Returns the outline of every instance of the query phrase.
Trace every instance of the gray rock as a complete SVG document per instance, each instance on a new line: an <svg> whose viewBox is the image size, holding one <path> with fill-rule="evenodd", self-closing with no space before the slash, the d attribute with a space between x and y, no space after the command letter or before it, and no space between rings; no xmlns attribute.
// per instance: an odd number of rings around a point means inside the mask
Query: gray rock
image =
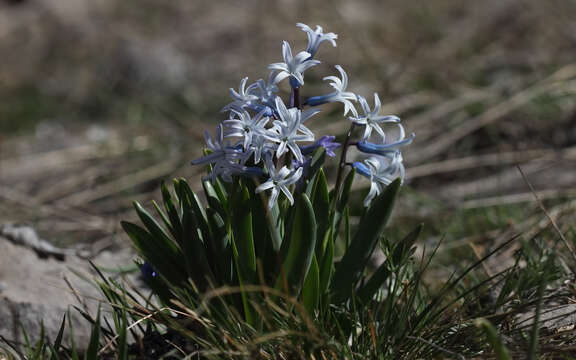
<svg viewBox="0 0 576 360"><path fill-rule="evenodd" d="M70 270L82 273L90 278L94 277L88 261L68 253L64 262L51 257L40 258L34 249L18 245L0 235L0 282L3 286L0 292L0 335L10 340L22 342L22 328L25 329L32 342L39 338L42 321L47 336L52 340L56 338L63 316L69 312L74 330L76 346L84 349L88 344L90 333L90 324L71 305L83 306L64 280L65 277L76 291L78 296L94 315L97 304L96 299L103 299L102 295L92 284L81 279ZM107 253L93 259L95 263L107 268L115 268L132 264L132 254L129 249L116 253ZM65 343L70 340L65 336Z"/></svg>

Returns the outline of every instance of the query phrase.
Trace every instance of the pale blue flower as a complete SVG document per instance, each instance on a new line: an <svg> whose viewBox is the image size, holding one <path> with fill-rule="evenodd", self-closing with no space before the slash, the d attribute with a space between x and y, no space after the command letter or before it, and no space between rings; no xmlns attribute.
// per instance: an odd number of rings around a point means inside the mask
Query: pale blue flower
<svg viewBox="0 0 576 360"><path fill-rule="evenodd" d="M342 102L344 105L344 115L351 111L353 116L358 117L357 111L352 101L357 102L357 95L351 92L347 92L346 90L348 83L348 78L346 73L340 65L335 65L336 69L340 72L342 78L341 79L335 76L324 77L323 80L331 80L330 85L336 90L330 94L311 97L306 100L306 105L315 106L330 102Z"/></svg>
<svg viewBox="0 0 576 360"><path fill-rule="evenodd" d="M229 142L224 142L224 133L222 124L219 124L213 139L207 131L205 133L205 139L210 153L191 162L192 165L208 164L212 164L213 170L210 174L211 182L215 182L217 176L222 176L223 179L227 181L231 181L231 176L236 173L243 171L243 164L246 159L246 155L239 146L231 146Z"/></svg>
<svg viewBox="0 0 576 360"><path fill-rule="evenodd" d="M332 32L324 34L321 26L317 25L315 31L311 29L308 25L301 23L297 23L297 26L301 28L306 33L308 37L308 42L309 40L306 52L310 53L310 58L314 57L321 43L325 41L329 41L335 48L337 45L335 41L338 37L338 36Z"/></svg>
<svg viewBox="0 0 576 360"><path fill-rule="evenodd" d="M223 121L223 123L229 130L227 133L226 137L239 137L243 138L243 146L245 150L250 149L253 137L262 134L266 132L266 125L269 121L269 117L265 116L266 108L253 117L245 110L239 111L232 109L232 113L238 117Z"/></svg>
<svg viewBox="0 0 576 360"><path fill-rule="evenodd" d="M251 92L258 86L257 83L251 84L246 90L246 85L248 78L247 76L241 80L240 85L237 92L234 88L229 88L230 95L234 101L225 106L221 111L228 111L234 109L238 110L251 105L260 98Z"/></svg>
<svg viewBox="0 0 576 360"><path fill-rule="evenodd" d="M358 173L370 179L370 190L363 203L365 207L368 207L373 199L383 191L383 187L392 183L395 179L399 178L403 180L405 176L405 170L402 161L403 161L401 152L397 151L387 156L375 156L364 160L364 163L358 162L354 162L353 165Z"/></svg>
<svg viewBox="0 0 576 360"><path fill-rule="evenodd" d="M294 202L294 199L288 187L298 181L302 175L303 170L302 166L296 170L290 170L285 166L277 171L270 156L265 158L266 165L269 175L269 179L265 182L258 186L255 190L256 193L271 189L271 193L268 204L268 208L272 208L277 201L280 190L287 197L292 206Z"/></svg>
<svg viewBox="0 0 576 360"><path fill-rule="evenodd" d="M273 63L268 66L269 69L276 71L273 81L274 85L288 77L291 79L291 86L294 88L304 85L304 79L303 74L307 69L320 63L320 61L310 59L311 54L305 51L299 53L293 57L289 42L283 41L282 51L284 62L280 63Z"/></svg>
<svg viewBox="0 0 576 360"><path fill-rule="evenodd" d="M358 96L358 100L365 115L361 116L349 117L350 120L359 125L365 126L365 128L362 140L367 141L370 137L372 130L374 130L381 136L383 141L385 141L385 133L379 125L383 123L399 123L400 119L396 116L392 115L379 115L381 108L381 103L377 93L374 93L374 108L371 110L365 98L361 96Z"/></svg>
<svg viewBox="0 0 576 360"><path fill-rule="evenodd" d="M262 79L260 79L256 82L256 86L251 89L251 94L256 95L259 99L262 104L274 109L275 103L275 94L279 91L278 86L273 82L276 76L276 72L272 71L270 74L267 82Z"/></svg>
<svg viewBox="0 0 576 360"><path fill-rule="evenodd" d="M303 120L301 111L296 108L287 109L280 97L276 97L276 107L280 120L275 120L272 127L269 131L267 137L270 141L278 143L276 155L279 159L282 155L290 150L298 161L303 162L304 160L301 151L296 142L309 141L314 141L314 134L306 127L302 124ZM312 116L308 114L306 116Z"/></svg>

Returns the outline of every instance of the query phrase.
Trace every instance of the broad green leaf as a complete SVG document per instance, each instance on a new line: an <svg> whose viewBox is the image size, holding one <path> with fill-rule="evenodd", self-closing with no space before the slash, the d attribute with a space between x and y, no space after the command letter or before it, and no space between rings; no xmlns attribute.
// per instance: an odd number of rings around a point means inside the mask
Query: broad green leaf
<svg viewBox="0 0 576 360"><path fill-rule="evenodd" d="M184 263L182 262L175 249L166 246L155 237L139 226L129 222L122 221L121 226L131 239L134 245L144 257L154 266L157 271L164 276L167 280L176 284L180 283L185 280L185 268L183 268Z"/></svg>
<svg viewBox="0 0 576 360"><path fill-rule="evenodd" d="M164 182L163 182L161 186L161 190L162 194L164 207L168 216L169 221L170 225L166 224L169 230L177 241L179 241L182 231L181 226L180 217L172 196L168 188ZM176 201L180 200L176 195Z"/></svg>
<svg viewBox="0 0 576 360"><path fill-rule="evenodd" d="M358 229L351 243L342 259L337 265L335 271L333 285L332 298L333 302L337 304L348 300L363 272L369 258L380 238L391 214L400 186L400 179L397 179L389 185L381 195L374 199L371 207L367 210L359 224Z"/></svg>
<svg viewBox="0 0 576 360"><path fill-rule="evenodd" d="M407 259L411 255L414 244L417 240L421 233L423 226L424 225L420 224L400 241L396 244L392 253L390 260L392 266L396 267L402 265Z"/></svg>
<svg viewBox="0 0 576 360"><path fill-rule="evenodd" d="M252 226L252 212L250 198L247 188L243 185L239 184L239 189L231 201L231 224L234 236L235 244L238 251L238 260L240 268L243 273L244 281L253 282L256 277L256 258Z"/></svg>
<svg viewBox="0 0 576 360"><path fill-rule="evenodd" d="M310 314L314 314L314 311L318 308L320 296L320 288L319 269L317 260L315 255L314 255L308 272L306 276L302 290L302 300L305 307Z"/></svg>
<svg viewBox="0 0 576 360"><path fill-rule="evenodd" d="M184 210L182 218L182 247L188 270L188 274L193 280L200 290L204 290L207 283L206 278L213 279L212 271L208 262L205 246L200 237L196 220L196 218L190 208Z"/></svg>
<svg viewBox="0 0 576 360"><path fill-rule="evenodd" d="M142 222L148 231L155 239L161 246L169 248L174 251L177 251L177 247L170 237L162 227L147 210L142 207L138 202L134 202L134 206L139 217Z"/></svg>
<svg viewBox="0 0 576 360"><path fill-rule="evenodd" d="M204 180L202 184L204 189L205 195L208 202L209 206L216 210L223 218L226 217L226 206L222 202L220 198L219 193L215 188L213 184L208 180Z"/></svg>
<svg viewBox="0 0 576 360"><path fill-rule="evenodd" d="M294 209L294 216L290 232L290 237L283 242L288 241L286 255L283 260L281 275L277 278L275 287L282 289L286 285L289 291L293 291L297 295L310 266L315 249L316 237L316 224L314 212L311 203L305 194L298 194Z"/></svg>
<svg viewBox="0 0 576 360"><path fill-rule="evenodd" d="M325 251L319 265L320 265L320 293L325 294L329 286L331 277L333 270L334 243L333 237L331 231L328 231L325 235L323 240L326 244Z"/></svg>
<svg viewBox="0 0 576 360"><path fill-rule="evenodd" d="M332 201L336 201L335 212L331 215L333 216L331 224L335 242L340 232L341 222L345 214L343 214L348 206L349 196L351 189L352 184L355 176L355 169L351 169L346 176L341 186L339 194L337 199L332 199L335 195L333 190L330 194Z"/></svg>
<svg viewBox="0 0 576 360"><path fill-rule="evenodd" d="M312 198L312 202L317 224L317 238L322 240L326 239L325 235L328 231L330 218L330 202L328 190L328 186L324 172L321 168L316 177L314 193L314 197ZM316 247L316 254L318 259L322 259L326 246L325 241L318 241Z"/></svg>
<svg viewBox="0 0 576 360"><path fill-rule="evenodd" d="M207 211L209 226L213 235L211 241L206 245L214 255L213 260L213 264L215 262L218 275L217 279L219 284L230 284L233 278L232 269L232 252L230 247L231 239L231 232L229 232L226 224L219 214L213 209L209 208Z"/></svg>
<svg viewBox="0 0 576 360"><path fill-rule="evenodd" d="M337 210L342 212L347 205L348 205L349 197L352 186L355 176L356 171L353 167L347 174L343 182L340 190L340 194L338 195L337 204Z"/></svg>
<svg viewBox="0 0 576 360"><path fill-rule="evenodd" d="M228 198L228 194L222 183L222 181L218 178L217 177L215 185L214 183L214 188L220 201L223 205L223 206L227 206Z"/></svg>
<svg viewBox="0 0 576 360"><path fill-rule="evenodd" d="M196 217L196 220L200 230L201 230L203 240L210 238L210 234L206 212L200 200L196 194L190 188L188 184L185 179L178 179L180 180L175 180L174 185L179 198L182 199L188 199L188 203L182 203L182 205L187 206L189 205Z"/></svg>
<svg viewBox="0 0 576 360"><path fill-rule="evenodd" d="M356 291L356 298L359 303L364 305L369 303L385 282L389 277L391 273L389 267L390 266L388 261L386 261L382 264L381 264L366 283L366 284Z"/></svg>

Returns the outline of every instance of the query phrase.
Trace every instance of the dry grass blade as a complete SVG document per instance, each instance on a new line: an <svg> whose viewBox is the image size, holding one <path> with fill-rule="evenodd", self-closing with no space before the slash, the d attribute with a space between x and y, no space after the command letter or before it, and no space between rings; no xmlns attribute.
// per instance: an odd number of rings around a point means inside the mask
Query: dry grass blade
<svg viewBox="0 0 576 360"><path fill-rule="evenodd" d="M576 264L576 253L566 238L558 225L554 219L547 210L542 201L534 189L531 183L520 166L516 166L518 170L522 176L522 177L528 186L540 208L548 219L554 229L566 248L568 250L574 261L574 264Z"/></svg>
<svg viewBox="0 0 576 360"><path fill-rule="evenodd" d="M570 89L574 86L575 80L566 81L565 75L573 76L572 72L565 69L561 69L549 77L503 101L479 115L468 120L440 138L435 140L421 150L418 160L422 162L432 158L436 156L464 137L481 128L499 119L542 95L563 89Z"/></svg>

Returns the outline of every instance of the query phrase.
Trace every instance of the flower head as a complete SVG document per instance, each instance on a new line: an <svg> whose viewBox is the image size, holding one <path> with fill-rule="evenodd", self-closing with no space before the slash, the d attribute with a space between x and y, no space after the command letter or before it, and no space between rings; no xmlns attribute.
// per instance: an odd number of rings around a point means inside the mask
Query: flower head
<svg viewBox="0 0 576 360"><path fill-rule="evenodd" d="M230 95L234 101L225 106L221 111L226 111L234 109L241 109L245 107L249 106L258 100L258 96L257 96L252 93L254 89L257 85L256 83L252 84L246 90L246 84L249 77L244 77L241 81L237 92L234 88L229 88Z"/></svg>
<svg viewBox="0 0 576 360"><path fill-rule="evenodd" d="M277 201L280 190L286 196L293 206L294 199L288 187L298 181L302 175L303 169L301 166L296 170L289 170L285 165L279 170L277 171L270 156L265 158L266 165L269 175L269 179L265 182L257 187L255 191L259 193L266 190L271 190L271 193L267 207L272 208Z"/></svg>
<svg viewBox="0 0 576 360"><path fill-rule="evenodd" d="M301 151L296 142L309 141L314 141L314 134L305 126L301 123L307 119L302 117L302 112L296 108L287 109L280 97L276 97L276 106L280 120L275 120L267 136L269 140L278 143L278 147L276 153L277 159L281 156L289 150L290 150L297 160L301 162L304 160Z"/></svg>
<svg viewBox="0 0 576 360"><path fill-rule="evenodd" d="M308 37L308 42L309 40L306 52L310 53L310 58L314 57L321 43L325 41L329 41L335 48L337 45L335 41L338 37L338 36L332 32L324 34L321 26L317 25L315 31L311 29L308 25L301 23L297 23L297 26L301 28L306 33Z"/></svg>
<svg viewBox="0 0 576 360"><path fill-rule="evenodd" d="M293 57L289 43L284 40L282 48L284 63L274 63L269 65L268 68L277 72L276 73L273 81L274 85L290 76L290 83L293 88L299 87L304 84L304 79L303 74L307 69L320 63L320 61L310 59L311 54L305 51L299 53Z"/></svg>
<svg viewBox="0 0 576 360"><path fill-rule="evenodd" d="M354 162L353 165L358 173L370 179L370 190L363 203L365 207L368 207L373 199L382 192L383 186L388 185L398 178L404 179L405 171L402 161L403 161L401 153L397 151L387 156L377 156L371 157L365 160L364 163L358 162Z"/></svg>
<svg viewBox="0 0 576 360"><path fill-rule="evenodd" d="M324 77L323 80L331 80L330 85L336 90L330 94L311 97L306 100L306 105L315 106L330 102L342 102L344 105L344 116L350 111L355 117L359 117L355 107L352 102L352 101L356 102L358 97L354 93L346 91L348 83L348 78L346 73L340 65L335 65L336 69L340 72L342 78L341 79L335 76Z"/></svg>
<svg viewBox="0 0 576 360"><path fill-rule="evenodd" d="M217 128L216 133L213 140L208 132L205 132L205 137L208 148L211 152L210 153L191 162L192 165L207 164L212 164L213 170L210 175L212 182L215 182L217 176L222 176L223 179L227 181L231 181L231 176L236 173L243 171L243 164L246 159L246 155L239 146L231 146L228 142L224 142L224 133L222 124L219 124Z"/></svg>
<svg viewBox="0 0 576 360"><path fill-rule="evenodd" d="M267 131L265 127L270 118L265 116L266 108L253 117L245 110L239 111L232 109L232 113L239 118L234 117L228 120L223 121L222 123L228 127L229 131L226 137L242 137L244 150L250 149L254 136L261 135Z"/></svg>
<svg viewBox="0 0 576 360"><path fill-rule="evenodd" d="M372 130L374 130L381 136L383 141L385 140L385 134L379 124L386 123L399 123L400 119L396 116L392 115L379 115L381 108L381 103L377 93L374 93L374 108L371 110L365 98L361 96L357 96L364 114L363 116L359 116L349 117L350 120L359 125L365 125L365 130L362 139L363 141L367 141L370 137Z"/></svg>

